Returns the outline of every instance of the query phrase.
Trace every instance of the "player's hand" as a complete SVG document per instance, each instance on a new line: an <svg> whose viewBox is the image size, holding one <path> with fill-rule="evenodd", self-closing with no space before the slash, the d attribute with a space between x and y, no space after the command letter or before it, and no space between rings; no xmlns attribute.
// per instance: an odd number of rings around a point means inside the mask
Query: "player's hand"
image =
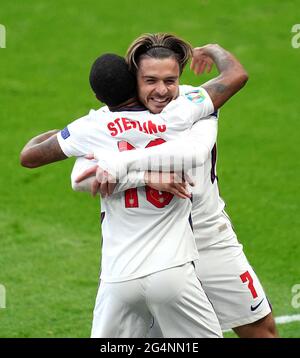
<svg viewBox="0 0 300 358"><path fill-rule="evenodd" d="M87 179L88 178L93 177L95 178L91 183L91 194L94 196L98 193L100 185L100 184L96 178L96 173L97 171L98 165L94 165L94 166L87 169L78 176L75 181L77 183L79 183ZM88 157L87 159L89 159Z"/></svg>
<svg viewBox="0 0 300 358"><path fill-rule="evenodd" d="M91 191L93 196L95 196L99 191L100 193L102 198L104 198L111 195L113 192L115 188L117 183L116 178L109 173L105 170L103 170L99 165L97 168L96 175L96 179L93 181Z"/></svg>
<svg viewBox="0 0 300 358"><path fill-rule="evenodd" d="M184 178L180 175L176 173L156 172L145 172L145 184L156 190L168 192L180 198L184 199L191 198L191 193L189 192L187 186L189 185L194 186L193 181L187 176Z"/></svg>
<svg viewBox="0 0 300 358"><path fill-rule="evenodd" d="M202 47L197 47L193 49L193 55L190 67L193 72L197 75L199 75L205 72L209 73L211 70L213 66L214 62L212 58L211 59L209 50L213 47L219 45L213 45L209 44Z"/></svg>
<svg viewBox="0 0 300 358"><path fill-rule="evenodd" d="M98 192L100 193L103 198L112 194L114 190L116 185L116 181L114 177L97 165L96 165L87 169L76 178L75 182L78 183L90 177L95 177L91 184L91 192L94 197Z"/></svg>
<svg viewBox="0 0 300 358"><path fill-rule="evenodd" d="M77 183L79 183L86 179L90 177L95 176L97 171L98 166L97 164L87 169L78 176L75 181Z"/></svg>

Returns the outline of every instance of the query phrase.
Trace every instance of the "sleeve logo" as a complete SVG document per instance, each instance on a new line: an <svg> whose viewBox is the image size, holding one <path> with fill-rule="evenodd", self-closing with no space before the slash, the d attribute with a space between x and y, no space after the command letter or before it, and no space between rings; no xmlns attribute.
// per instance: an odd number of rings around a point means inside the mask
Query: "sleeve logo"
<svg viewBox="0 0 300 358"><path fill-rule="evenodd" d="M185 94L186 98L193 102L193 103L197 104L202 103L205 99L206 97L204 93L200 90L194 90L190 92L188 92Z"/></svg>
<svg viewBox="0 0 300 358"><path fill-rule="evenodd" d="M70 138L70 133L67 127L66 127L61 131L61 135L64 140L66 140L69 136Z"/></svg>

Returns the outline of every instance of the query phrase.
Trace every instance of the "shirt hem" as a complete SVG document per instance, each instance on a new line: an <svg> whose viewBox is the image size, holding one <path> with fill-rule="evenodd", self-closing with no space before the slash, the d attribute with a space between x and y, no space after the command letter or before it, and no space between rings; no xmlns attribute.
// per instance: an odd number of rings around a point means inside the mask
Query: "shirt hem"
<svg viewBox="0 0 300 358"><path fill-rule="evenodd" d="M114 283L132 280L136 279L153 274L157 272L161 271L178 266L180 266L193 261L199 259L198 255L196 255L192 257L163 267L153 270L139 274L135 274L128 276L117 278L112 278L106 277L101 274L100 279L104 282L110 283Z"/></svg>

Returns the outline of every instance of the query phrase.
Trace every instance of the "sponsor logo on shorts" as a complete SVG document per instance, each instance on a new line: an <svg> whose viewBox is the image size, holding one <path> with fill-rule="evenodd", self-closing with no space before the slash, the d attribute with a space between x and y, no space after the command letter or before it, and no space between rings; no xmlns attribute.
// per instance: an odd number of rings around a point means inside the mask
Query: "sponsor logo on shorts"
<svg viewBox="0 0 300 358"><path fill-rule="evenodd" d="M193 91L186 93L185 96L191 101L196 104L198 104L204 101L205 99L206 98L204 93L200 90L193 90Z"/></svg>
<svg viewBox="0 0 300 358"><path fill-rule="evenodd" d="M264 301L264 297L258 304L254 306L255 305L251 305L251 311L255 311L262 303Z"/></svg>

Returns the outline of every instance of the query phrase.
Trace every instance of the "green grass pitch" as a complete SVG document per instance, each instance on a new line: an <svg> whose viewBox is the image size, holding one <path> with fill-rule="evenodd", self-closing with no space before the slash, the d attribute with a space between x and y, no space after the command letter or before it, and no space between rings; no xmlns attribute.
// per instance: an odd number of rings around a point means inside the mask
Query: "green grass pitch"
<svg viewBox="0 0 300 358"><path fill-rule="evenodd" d="M30 171L21 167L18 161L19 152L29 138L48 129L59 128L99 106L89 89L88 76L90 65L99 54L110 51L124 54L129 43L141 33L165 31L176 33L197 46L207 43L218 43L233 52L241 61L249 72L250 79L244 90L224 106L220 117L218 170L220 189L233 223L247 255L258 274L272 302L275 316L300 314L300 308L292 307L292 286L300 283L299 206L299 172L300 90L299 77L300 49L291 47L292 26L300 22L297 2L292 0L242 1L201 0L181 1L159 1L117 0L113 2L93 0L53 1L29 0L25 2L7 1L0 4L0 23L6 26L6 48L0 49L0 118L1 122L0 231L0 284L6 287L6 308L0 308L0 337L89 337L93 306L97 288L100 256L99 205L87 195L72 193L69 176L73 161L71 160ZM278 326L282 337L300 337L300 322ZM195 84L205 82L211 75L198 78L186 70L180 82Z"/></svg>

